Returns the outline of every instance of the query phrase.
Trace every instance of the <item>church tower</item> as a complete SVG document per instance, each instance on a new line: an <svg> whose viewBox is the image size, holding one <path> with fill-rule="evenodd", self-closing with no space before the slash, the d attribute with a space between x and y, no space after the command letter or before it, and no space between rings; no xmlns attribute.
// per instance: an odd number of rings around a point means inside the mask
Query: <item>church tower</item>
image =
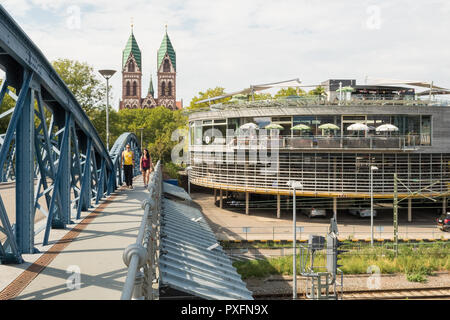
<svg viewBox="0 0 450 320"><path fill-rule="evenodd" d="M176 100L176 54L168 35L166 25L166 31L164 37L157 55L157 60L158 92L159 93L158 100L158 105L164 106L169 109L173 110L177 109Z"/></svg>
<svg viewBox="0 0 450 320"><path fill-rule="evenodd" d="M132 31L123 53L122 70L122 75L123 79L122 86L122 100L120 103L120 109L132 109L141 108L142 79L142 63L141 52L133 33L133 25L132 27Z"/></svg>

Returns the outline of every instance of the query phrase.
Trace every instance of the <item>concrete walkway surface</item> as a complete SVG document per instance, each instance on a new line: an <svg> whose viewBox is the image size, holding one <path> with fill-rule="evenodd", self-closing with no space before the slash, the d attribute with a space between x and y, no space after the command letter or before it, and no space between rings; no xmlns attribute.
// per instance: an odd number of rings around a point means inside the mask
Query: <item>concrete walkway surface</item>
<svg viewBox="0 0 450 320"><path fill-rule="evenodd" d="M148 191L144 188L141 177L135 177L134 190L124 188L120 189L108 199L101 202L100 206L85 213L82 220L70 230L52 230L52 238L50 244L45 248L37 246L45 254L31 255L24 255L25 264L16 266L0 265L0 290L7 291L21 290L13 287L18 287L25 282L34 277L30 283L19 293L15 299L20 300L43 300L47 299L68 300L119 300L125 280L127 269L122 259L123 250L129 245L135 242L144 211L141 207L141 203L148 195ZM74 236L73 240L69 239Z"/></svg>

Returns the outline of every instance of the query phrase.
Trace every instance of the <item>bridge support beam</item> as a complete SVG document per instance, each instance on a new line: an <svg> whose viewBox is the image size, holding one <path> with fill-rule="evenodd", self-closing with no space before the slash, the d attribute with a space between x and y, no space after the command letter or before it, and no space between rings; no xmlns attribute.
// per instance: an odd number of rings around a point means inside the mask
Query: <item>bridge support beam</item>
<svg viewBox="0 0 450 320"><path fill-rule="evenodd" d="M335 196L333 199L333 210L334 218L337 219L337 212L338 206L337 199Z"/></svg>
<svg viewBox="0 0 450 320"><path fill-rule="evenodd" d="M446 214L447 212L447 197L443 197L442 208L442 214Z"/></svg>
<svg viewBox="0 0 450 320"><path fill-rule="evenodd" d="M278 193L277 198L277 218L280 219L281 217L281 197Z"/></svg>
<svg viewBox="0 0 450 320"><path fill-rule="evenodd" d="M18 120L16 130L16 225L15 232L18 249L21 254L30 254L34 253L34 218L35 214L34 199L34 93L25 82L20 92L20 96L23 100L19 98L15 111L20 112L20 117ZM22 103L22 106L18 105Z"/></svg>
<svg viewBox="0 0 450 320"><path fill-rule="evenodd" d="M249 192L246 192L246 210L245 208L246 212L246 215L249 215L249 199L250 195Z"/></svg>
<svg viewBox="0 0 450 320"><path fill-rule="evenodd" d="M60 186L59 190L61 199L61 220L63 226L71 223L71 203L70 196L71 182L69 177L71 177L71 129L72 121L71 116L67 112L63 136L60 146L60 159L58 167L58 171L64 178L60 180Z"/></svg>
<svg viewBox="0 0 450 320"><path fill-rule="evenodd" d="M408 222L412 222L412 200L410 197L408 200Z"/></svg>

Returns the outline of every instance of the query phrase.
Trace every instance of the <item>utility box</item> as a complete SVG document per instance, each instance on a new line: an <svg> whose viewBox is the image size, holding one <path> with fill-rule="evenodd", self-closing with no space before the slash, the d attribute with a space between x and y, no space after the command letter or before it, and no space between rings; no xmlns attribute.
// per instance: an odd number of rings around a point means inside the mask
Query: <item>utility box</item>
<svg viewBox="0 0 450 320"><path fill-rule="evenodd" d="M324 248L325 244L325 237L321 236L314 235L310 235L309 238L309 242L308 242L310 250L321 250Z"/></svg>

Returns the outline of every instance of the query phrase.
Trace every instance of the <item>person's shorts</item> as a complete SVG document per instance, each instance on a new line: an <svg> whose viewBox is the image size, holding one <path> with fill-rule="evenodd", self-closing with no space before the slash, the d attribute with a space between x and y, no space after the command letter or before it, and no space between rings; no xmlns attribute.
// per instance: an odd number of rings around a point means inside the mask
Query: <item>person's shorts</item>
<svg viewBox="0 0 450 320"><path fill-rule="evenodd" d="M150 169L150 167L146 168L147 167L143 167L143 171L151 170Z"/></svg>

